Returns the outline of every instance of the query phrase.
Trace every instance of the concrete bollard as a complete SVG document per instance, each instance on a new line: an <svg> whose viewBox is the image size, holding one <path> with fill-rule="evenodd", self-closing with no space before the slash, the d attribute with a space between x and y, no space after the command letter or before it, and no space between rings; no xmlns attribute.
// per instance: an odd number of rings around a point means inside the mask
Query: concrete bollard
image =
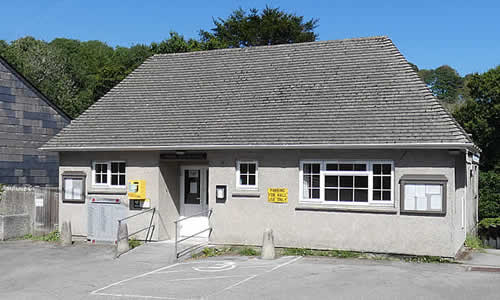
<svg viewBox="0 0 500 300"><path fill-rule="evenodd" d="M264 231L263 238L262 249L261 258L264 259L270 260L271 259L275 259L275 249L273 231L272 229L267 229Z"/></svg>
<svg viewBox="0 0 500 300"><path fill-rule="evenodd" d="M118 238L120 239L117 243L117 251L116 255L118 256L128 251L129 251L128 234L128 228L126 223L120 223L120 227L118 229Z"/></svg>
<svg viewBox="0 0 500 300"><path fill-rule="evenodd" d="M60 235L61 241L62 246L71 246L72 244L72 237L71 222L69 221L64 221L62 224Z"/></svg>

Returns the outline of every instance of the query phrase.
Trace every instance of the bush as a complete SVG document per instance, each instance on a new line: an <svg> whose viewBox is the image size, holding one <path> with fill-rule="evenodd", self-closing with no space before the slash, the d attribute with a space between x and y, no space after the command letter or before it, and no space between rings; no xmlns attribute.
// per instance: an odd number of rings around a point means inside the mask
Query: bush
<svg viewBox="0 0 500 300"><path fill-rule="evenodd" d="M496 238L500 236L500 217L496 218L488 218L482 219L479 223L478 228L479 234L483 239L490 238Z"/></svg>
<svg viewBox="0 0 500 300"><path fill-rule="evenodd" d="M132 249L141 245L142 243L141 241L134 239L136 238L132 238L128 240L129 245L130 249Z"/></svg>
<svg viewBox="0 0 500 300"><path fill-rule="evenodd" d="M473 235L467 234L465 242L465 246L468 248L473 249L480 249L484 248L484 247L481 241L478 237Z"/></svg>
<svg viewBox="0 0 500 300"><path fill-rule="evenodd" d="M480 219L489 218L496 218L500 217L500 173L493 171L486 172L480 172L479 183L479 215Z"/></svg>

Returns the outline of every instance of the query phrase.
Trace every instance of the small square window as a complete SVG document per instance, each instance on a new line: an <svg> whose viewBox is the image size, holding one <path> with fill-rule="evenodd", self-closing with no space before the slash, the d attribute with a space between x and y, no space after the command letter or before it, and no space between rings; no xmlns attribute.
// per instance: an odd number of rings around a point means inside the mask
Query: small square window
<svg viewBox="0 0 500 300"><path fill-rule="evenodd" d="M243 187L257 188L257 162L250 162L238 161L237 164L237 170L238 186Z"/></svg>

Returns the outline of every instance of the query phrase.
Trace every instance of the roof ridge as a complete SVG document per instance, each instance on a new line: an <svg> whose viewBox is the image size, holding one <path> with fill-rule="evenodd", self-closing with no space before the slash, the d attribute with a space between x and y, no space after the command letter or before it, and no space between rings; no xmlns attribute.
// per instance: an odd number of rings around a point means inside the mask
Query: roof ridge
<svg viewBox="0 0 500 300"><path fill-rule="evenodd" d="M330 40L315 41L309 42L289 43L270 45L266 45L254 46L238 48L225 48L206 50L201 50L184 52L172 53L164 53L154 54L151 58L165 57L172 56L193 55L197 55L211 53L219 52L240 51L247 51L251 49L277 48L280 47L297 47L309 45L314 44L328 44L339 43L349 41L355 41L374 40L385 39L390 40L388 36L384 35L376 36L360 37L340 39Z"/></svg>

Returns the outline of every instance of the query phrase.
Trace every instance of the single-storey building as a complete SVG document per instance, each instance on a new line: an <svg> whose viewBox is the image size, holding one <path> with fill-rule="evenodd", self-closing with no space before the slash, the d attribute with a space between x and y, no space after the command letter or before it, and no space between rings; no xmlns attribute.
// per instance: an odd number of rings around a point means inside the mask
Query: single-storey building
<svg viewBox="0 0 500 300"><path fill-rule="evenodd" d="M174 221L182 217L201 214L180 226L180 234L187 236L205 228L209 224L212 230L208 238L212 244L260 245L265 228L273 229L276 246L349 250L453 257L463 245L467 233L474 230L477 219L477 187L479 151L467 134L427 88L388 37L371 37L340 40L161 55L152 56L125 79L45 145L44 149L59 152L61 184L60 221L72 221L73 234L87 237L96 225L89 222L91 204L100 197L114 199L126 216L148 207L156 207L154 240L174 239L175 233ZM201 212L211 210L209 217ZM145 192L142 198L135 194Z"/></svg>

